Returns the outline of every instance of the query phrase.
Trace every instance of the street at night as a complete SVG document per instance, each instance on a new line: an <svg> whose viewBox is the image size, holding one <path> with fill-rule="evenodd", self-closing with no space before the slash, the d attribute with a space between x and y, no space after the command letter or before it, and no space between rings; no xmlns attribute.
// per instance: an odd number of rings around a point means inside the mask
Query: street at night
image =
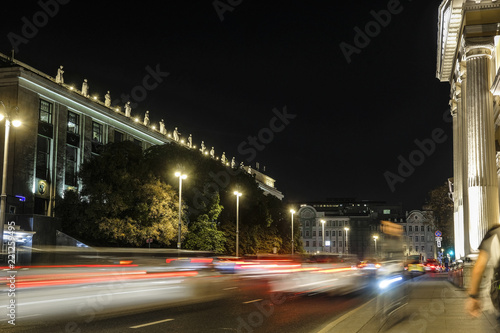
<svg viewBox="0 0 500 333"><path fill-rule="evenodd" d="M0 331L44 333L127 332L287 332L313 333L346 332L500 332L500 2L495 0L250 1L230 0L83 2L63 0L5 1L0 34L0 227Z"/></svg>

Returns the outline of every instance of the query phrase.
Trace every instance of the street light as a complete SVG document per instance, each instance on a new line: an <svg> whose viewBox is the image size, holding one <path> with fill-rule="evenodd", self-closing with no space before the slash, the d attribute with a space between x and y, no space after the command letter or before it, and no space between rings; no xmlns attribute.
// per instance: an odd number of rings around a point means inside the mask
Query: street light
<svg viewBox="0 0 500 333"><path fill-rule="evenodd" d="M240 256L239 255L239 197L243 194L237 191L234 191L234 195L236 196L236 257Z"/></svg>
<svg viewBox="0 0 500 333"><path fill-rule="evenodd" d="M324 250L324 239L325 235L324 234L324 230L325 220L321 220L322 226L322 252L326 252Z"/></svg>
<svg viewBox="0 0 500 333"><path fill-rule="evenodd" d="M292 249L291 253L293 256L294 252L294 241L293 224L293 217L295 213L295 210L291 209L290 211L291 215L291 245Z"/></svg>
<svg viewBox="0 0 500 333"><path fill-rule="evenodd" d="M175 173L175 176L179 178L179 209L178 234L178 238L177 247L180 251L181 247L181 217L182 211L181 213L182 201L182 180L187 178L187 175L183 174L179 171Z"/></svg>
<svg viewBox="0 0 500 333"><path fill-rule="evenodd" d="M6 215L6 200L7 196L6 192L7 174L8 158L9 136L10 129L11 123L14 127L18 127L21 125L21 121L17 119L11 120L4 103L0 100L0 104L3 108L5 112L0 114L0 121L5 119L5 130L4 149L2 181L2 186L0 200L0 226L1 230L0 245L0 253L3 253L3 247L4 227ZM17 111L17 107L13 108Z"/></svg>
<svg viewBox="0 0 500 333"><path fill-rule="evenodd" d="M375 244L375 255L377 255L377 242L378 236L374 235L373 237Z"/></svg>
<svg viewBox="0 0 500 333"><path fill-rule="evenodd" d="M348 255L348 231L350 230L349 227L346 227L344 228L345 232L345 238L346 236L345 243L346 252Z"/></svg>

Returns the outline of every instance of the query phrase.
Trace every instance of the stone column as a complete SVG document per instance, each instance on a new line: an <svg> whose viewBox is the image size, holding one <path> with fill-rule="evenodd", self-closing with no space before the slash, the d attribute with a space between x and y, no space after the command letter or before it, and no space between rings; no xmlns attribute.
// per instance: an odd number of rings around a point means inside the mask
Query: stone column
<svg viewBox="0 0 500 333"><path fill-rule="evenodd" d="M460 174L461 184L460 189L459 215L461 215L462 225L462 236L463 244L460 245L464 251L464 255L467 256L470 252L469 229L468 181L468 167L467 169L468 159L467 145L468 139L467 137L468 129L466 102L467 73L466 68L466 60L460 62L459 67L461 83L459 106L459 117L458 117L460 136L459 141L461 156L460 163L461 161L461 176Z"/></svg>
<svg viewBox="0 0 500 333"><path fill-rule="evenodd" d="M453 130L453 180L454 225L454 241L456 258L460 258L464 256L464 242L463 237L464 233L462 209L462 172L462 154L463 146L460 145L463 133L461 130L461 122L459 118L463 116L463 112L460 109L461 105L460 100L460 92L461 86L460 82L455 82L453 95L454 97L451 101L451 110ZM452 235L445 235L446 238Z"/></svg>
<svg viewBox="0 0 500 333"><path fill-rule="evenodd" d="M499 199L496 171L495 151L493 103L490 85L491 52L493 45L493 38L471 38L466 40L465 48L466 52L467 79L466 92L466 108L468 132L467 131L468 175L469 229L470 251L476 252L482 239L489 228L499 222Z"/></svg>

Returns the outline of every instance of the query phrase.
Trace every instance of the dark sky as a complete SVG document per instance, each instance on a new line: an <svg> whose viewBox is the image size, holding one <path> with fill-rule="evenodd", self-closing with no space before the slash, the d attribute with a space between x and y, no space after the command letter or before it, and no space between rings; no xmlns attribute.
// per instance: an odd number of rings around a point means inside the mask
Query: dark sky
<svg viewBox="0 0 500 333"><path fill-rule="evenodd" d="M91 94L103 96L108 89L121 106L120 95L135 93L130 99L137 104L132 113L141 117L147 109L153 122L165 119L167 131L177 127L183 135L193 134L195 145L204 140L208 147L214 146L218 156L225 150L227 156L254 166L257 161L276 182L277 188L283 192L287 201L309 201L337 197L355 197L361 200L383 200L393 203L402 202L407 210L420 209L427 192L452 177L452 131L448 116L449 84L436 80L437 9L441 1L305 1L122 1L106 5L101 1L40 1L4 3L1 33L0 52L10 54L13 39L17 49L16 58L54 77L58 67L63 64L65 81L81 88L82 79L88 79ZM148 91L141 88L148 72L147 68L161 72L157 86ZM439 141L424 156L415 141L430 142L434 130L440 132ZM401 160L411 158L418 166L404 174L397 174ZM262 139L255 157L249 153L250 136L258 136ZM283 113L285 106L288 117L286 126L272 120L277 112ZM348 62L340 43L352 49L358 46ZM390 187L386 178L387 171L398 177ZM367 40L360 37L358 32L367 30ZM27 27L33 23L38 24L36 31ZM219 4L221 14L216 11L214 3ZM45 10L39 3L51 4Z"/></svg>

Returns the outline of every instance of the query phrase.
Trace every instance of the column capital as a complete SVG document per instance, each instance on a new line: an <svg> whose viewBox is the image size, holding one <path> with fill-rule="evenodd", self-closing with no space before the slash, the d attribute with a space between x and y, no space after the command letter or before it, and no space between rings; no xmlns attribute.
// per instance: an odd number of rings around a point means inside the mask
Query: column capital
<svg viewBox="0 0 500 333"><path fill-rule="evenodd" d="M494 41L493 37L475 37L473 38L465 38L464 43L464 47L466 59L476 56L486 56L491 57L494 46Z"/></svg>

